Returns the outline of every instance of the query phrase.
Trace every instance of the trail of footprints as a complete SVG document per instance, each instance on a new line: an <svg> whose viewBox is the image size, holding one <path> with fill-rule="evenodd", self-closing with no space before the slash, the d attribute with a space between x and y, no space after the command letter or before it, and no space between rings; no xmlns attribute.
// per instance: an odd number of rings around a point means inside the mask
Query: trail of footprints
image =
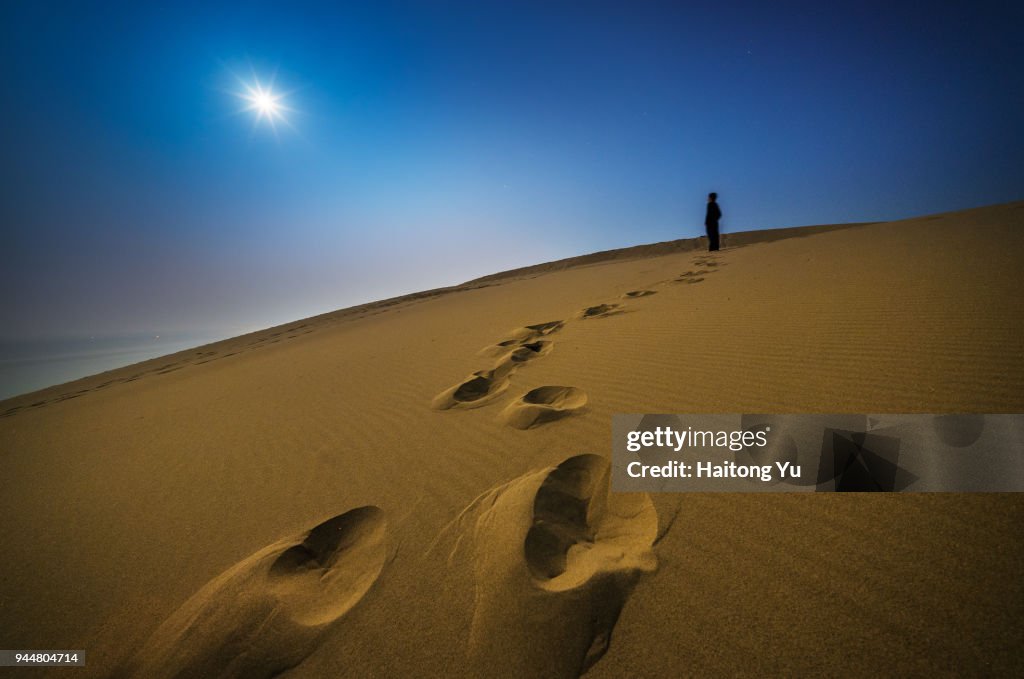
<svg viewBox="0 0 1024 679"><path fill-rule="evenodd" d="M618 616L641 576L656 569L657 514L647 493L610 494L608 459L585 453L494 487L469 505L456 520L459 530L454 545L471 545L477 589L465 662L480 672L491 671L496 662L518 676L580 677L607 653ZM383 511L372 504L337 515L300 534L280 540L243 559L205 585L164 621L115 676L154 679L189 676L206 677L270 678L301 664L377 583L387 563L388 524ZM551 353L551 338L566 322L559 320L518 328L510 337L480 351L482 355L498 359L490 369L478 371L434 399L435 409L472 408L487 404L507 388L510 375L522 365ZM569 386L541 386L510 402L501 416L512 427L526 429L562 418L584 407L588 398L583 390ZM582 321L624 312L620 303L591 306L577 314ZM625 299L657 294L649 289L626 292ZM148 372L167 373L184 366L169 364ZM718 264L705 258L696 264L706 269ZM195 352L206 363L217 352ZM54 400L78 397L90 390L83 390ZM276 333L255 343L279 341ZM680 278L701 278L689 271ZM144 372L121 381L138 379Z"/></svg>
<svg viewBox="0 0 1024 679"><path fill-rule="evenodd" d="M695 259L694 263L698 270L689 270L679 275L673 282L677 283L696 284L704 281L706 275L717 272L717 268L720 264L717 258L713 256L703 256Z"/></svg>
<svg viewBox="0 0 1024 679"><path fill-rule="evenodd" d="M558 320L518 328L510 333L510 337L481 350L480 355L499 359L491 368L476 371L461 382L438 394L431 402L435 410L470 409L488 405L504 393L509 386L510 378L520 365L550 353L554 343L547 337L559 331L566 321ZM580 388L569 386L543 386L531 390L513 400L502 411L500 419L510 426L519 429L530 429L580 412L587 403L587 394ZM684 272L672 282L695 284L704 281L707 274L714 273L719 265L717 257L709 254L693 259L697 269ZM608 302L584 308L575 315L576 320L599 319L626 312L624 303ZM658 294L655 290L639 289L626 292L622 299L636 299Z"/></svg>
<svg viewBox="0 0 1024 679"><path fill-rule="evenodd" d="M564 321L554 321L517 329L510 338L486 349L482 353L502 358L494 368L475 372L464 382L448 390L434 399L434 407L442 410L455 407L470 408L485 405L507 389L509 377L518 365L549 353L553 345L542 338L557 331L564 325ZM129 383L153 374L167 374L191 365L200 365L313 332L314 328L302 324L256 338L240 349L222 354L216 351L196 351L191 358L170 363L125 377L110 380L92 387L62 394L26 405L15 406L0 413L0 418L72 399L122 383ZM505 420L513 427L527 428L559 419L583 407L587 398L585 393L573 387L541 387L525 394L506 411ZM693 284L702 282L707 274L714 273L719 264L714 256L703 256L693 260L699 271L690 270L680 275L674 282ZM606 317L625 312L623 305L618 303L605 303L583 309L576 316L581 320ZM657 294L655 290L641 290L628 291L622 298L635 299ZM521 410L538 415L534 419L519 412Z"/></svg>
<svg viewBox="0 0 1024 679"><path fill-rule="evenodd" d="M564 327L564 321L556 320L515 329L510 337L482 350L480 355L498 358L493 367L473 373L463 381L446 390L434 398L432 406L439 410L476 408L490 403L507 389L511 375L522 365L548 354L553 348L553 342L547 338ZM548 386L531 390L508 405L502 414L502 419L514 428L525 429L566 416L586 405L586 395L582 390L571 387Z"/></svg>
<svg viewBox="0 0 1024 679"><path fill-rule="evenodd" d="M480 355L499 359L491 368L474 372L463 381L449 388L433 399L432 407L438 410L478 408L492 402L506 390L511 376L520 365L550 353L554 344L548 337L564 327L565 321L557 320L519 328L511 332L509 338L481 350ZM510 426L519 429L528 429L564 418L581 410L587 404L587 395L584 390L570 386L547 385L530 390L507 405L499 418ZM623 304L605 303L583 309L576 316L581 320L606 317L624 312ZM657 294L650 290L628 291L623 297L636 298Z"/></svg>
<svg viewBox="0 0 1024 679"><path fill-rule="evenodd" d="M609 303L607 304L601 304L585 308L578 313L577 317L581 319L585 319L605 317L624 312L623 305L615 303Z"/></svg>

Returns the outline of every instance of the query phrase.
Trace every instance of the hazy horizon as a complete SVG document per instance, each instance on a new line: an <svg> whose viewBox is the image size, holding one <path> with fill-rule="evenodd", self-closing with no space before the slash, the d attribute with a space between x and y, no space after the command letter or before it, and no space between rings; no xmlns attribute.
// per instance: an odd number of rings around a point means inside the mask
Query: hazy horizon
<svg viewBox="0 0 1024 679"><path fill-rule="evenodd" d="M121 335L93 336L72 335L55 337L11 338L0 336L0 400L28 393L103 372L246 334L306 319L313 316L388 298L382 297L358 301L335 308L321 310L307 316L283 318L266 325L237 328L208 328L198 333L188 333L173 329ZM519 268L556 261L564 257L542 262L532 262L483 275L492 275ZM448 286L448 284L401 292L398 296ZM778 226L757 230L768 230L794 227ZM593 253L574 253L569 258ZM469 282L471 277L449 285ZM634 243L622 247L644 245L648 243ZM793 225L798 228L818 225ZM909 215L915 217L928 215Z"/></svg>
<svg viewBox="0 0 1024 679"><path fill-rule="evenodd" d="M0 400L71 381L216 341L227 337L175 334L170 335L120 336L98 338L57 338L16 341L0 339Z"/></svg>

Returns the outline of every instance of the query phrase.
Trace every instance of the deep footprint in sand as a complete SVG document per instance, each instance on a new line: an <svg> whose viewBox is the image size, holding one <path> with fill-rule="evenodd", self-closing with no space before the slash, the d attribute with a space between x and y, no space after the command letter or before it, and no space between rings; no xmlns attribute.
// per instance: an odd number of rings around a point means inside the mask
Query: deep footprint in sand
<svg viewBox="0 0 1024 679"><path fill-rule="evenodd" d="M618 616L642 573L654 571L657 561L652 548L657 535L657 514L648 494L609 493L609 461L597 455L587 454L569 458L557 466L528 474L491 492L478 502L478 515L473 529L476 595L468 655L471 669L491 673L500 666L503 676L579 677L607 652Z"/></svg>
<svg viewBox="0 0 1024 679"><path fill-rule="evenodd" d="M689 278L703 277L717 272L715 269L708 269L700 271L689 270L681 274L674 280L677 282L685 282Z"/></svg>
<svg viewBox="0 0 1024 679"><path fill-rule="evenodd" d="M512 351L509 356L509 360L515 363L523 363L545 355L552 350L553 344L549 341L538 340L534 342L526 342L521 344Z"/></svg>
<svg viewBox="0 0 1024 679"><path fill-rule="evenodd" d="M705 279L703 276L709 273L713 273L713 271L697 272L692 270L688 270L677 277L673 282L678 283L683 283L692 284L701 282Z"/></svg>
<svg viewBox="0 0 1024 679"><path fill-rule="evenodd" d="M386 558L386 522L383 511L374 506L364 506L329 519L309 531L279 541L246 558L205 585L160 626L125 670L124 675L141 679L179 679L187 677L250 678L272 677L302 662L314 649L323 632L346 615L366 594L379 577Z"/></svg>
<svg viewBox="0 0 1024 679"><path fill-rule="evenodd" d="M553 349L554 343L549 340L522 341L512 340L487 347L478 354L482 356L501 357L510 363L520 364L548 354Z"/></svg>
<svg viewBox="0 0 1024 679"><path fill-rule="evenodd" d="M509 333L509 338L481 350L480 354L487 356L500 356L517 347L532 343L561 329L564 325L564 321L558 320L516 328Z"/></svg>
<svg viewBox="0 0 1024 679"><path fill-rule="evenodd" d="M527 330L538 333L541 335L548 335L560 329L564 324L562 320L557 320L526 326Z"/></svg>
<svg viewBox="0 0 1024 679"><path fill-rule="evenodd" d="M656 294L656 291L648 290L633 290L625 293L624 297L629 298L636 298L648 296Z"/></svg>
<svg viewBox="0 0 1024 679"><path fill-rule="evenodd" d="M486 404L502 393L508 387L508 379L514 366L514 362L506 361L490 370L477 371L465 380L436 396L432 402L432 408L439 410L445 410L453 408L475 408Z"/></svg>
<svg viewBox="0 0 1024 679"><path fill-rule="evenodd" d="M511 375L519 365L547 354L553 349L552 341L538 339L558 331L565 323L559 320L526 326L513 330L510 338L485 348L479 352L482 356L500 357L501 359L492 369L475 372L464 381L446 390L433 399L432 408L439 410L445 410L453 408L474 408L487 404L506 389Z"/></svg>
<svg viewBox="0 0 1024 679"><path fill-rule="evenodd" d="M529 341L555 333L563 327L564 322L559 320L520 327L515 329L510 333L512 339L509 341Z"/></svg>
<svg viewBox="0 0 1024 679"><path fill-rule="evenodd" d="M501 418L508 425L518 429L527 429L564 418L577 412L587 404L587 395L582 389L568 386L542 386L528 392L508 405L502 413Z"/></svg>
<svg viewBox="0 0 1024 679"><path fill-rule="evenodd" d="M585 319L605 317L622 312L622 305L613 303L611 304L602 304L588 307L580 312L579 317Z"/></svg>
<svg viewBox="0 0 1024 679"><path fill-rule="evenodd" d="M510 339L498 344L500 345L509 346L513 344L520 344L534 341L552 334L560 330L564 325L564 321L556 320L517 328L510 332Z"/></svg>

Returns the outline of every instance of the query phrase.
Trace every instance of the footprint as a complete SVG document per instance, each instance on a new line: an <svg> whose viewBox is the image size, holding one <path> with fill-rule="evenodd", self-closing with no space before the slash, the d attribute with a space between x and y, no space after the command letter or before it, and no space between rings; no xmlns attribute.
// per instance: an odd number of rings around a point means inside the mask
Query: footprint
<svg viewBox="0 0 1024 679"><path fill-rule="evenodd" d="M515 363L522 363L545 355L551 351L553 347L553 343L549 341L537 340L539 341L523 343L511 352L509 360Z"/></svg>
<svg viewBox="0 0 1024 679"><path fill-rule="evenodd" d="M508 425L518 429L527 429L566 417L581 409L587 402L587 395L583 390L575 387L557 386L542 386L528 392L505 408L501 416Z"/></svg>
<svg viewBox="0 0 1024 679"><path fill-rule="evenodd" d="M612 632L625 602L643 573L654 571L657 562L652 547L657 535L657 514L648 494L609 493L609 462L601 456L586 454L566 459L562 464L526 475L496 489L478 501L475 525L466 533L472 536L476 595L468 653L471 669L485 676L501 666L503 676L577 677L598 662L609 648Z"/></svg>
<svg viewBox="0 0 1024 679"><path fill-rule="evenodd" d="M553 349L553 342L537 339L554 333L563 327L564 321L558 320L518 328L512 331L512 337L480 350L479 355L502 358L494 368L475 372L463 382L448 389L434 398L432 404L433 409L444 410L456 407L471 408L486 404L507 388L509 378L516 368L521 364L547 354Z"/></svg>
<svg viewBox="0 0 1024 679"><path fill-rule="evenodd" d="M699 271L689 270L679 275L675 280L679 281L686 278L698 277L702 277L711 274L715 273L719 270L715 269L708 269L706 268Z"/></svg>
<svg viewBox="0 0 1024 679"><path fill-rule="evenodd" d="M607 459L594 454L583 454L568 459L551 471L538 490L534 504L533 524L524 542L524 556L535 582L548 591L564 591L579 586L601 571L624 558L645 570L654 565L650 548L657 534L657 517L648 495L610 494L609 484L610 465Z"/></svg>
<svg viewBox="0 0 1024 679"><path fill-rule="evenodd" d="M527 326L513 330L511 334L512 340L508 341L518 341L520 342L529 341L555 333L564 326L564 321L556 320Z"/></svg>
<svg viewBox="0 0 1024 679"><path fill-rule="evenodd" d="M487 347L480 351L479 355L492 357L504 355L510 348L531 343L541 338L556 332L564 326L564 321L559 320L516 328L509 333L509 338Z"/></svg>
<svg viewBox="0 0 1024 679"><path fill-rule="evenodd" d="M386 558L386 521L381 509L367 505L329 519L309 531L279 541L246 558L205 585L161 625L124 670L127 676L149 679L188 677L270 678L302 662L314 649L322 633L355 606L378 579Z"/></svg>
<svg viewBox="0 0 1024 679"><path fill-rule="evenodd" d="M508 379L514 364L510 362L499 364L495 369L478 371L473 374L463 382L448 389L434 398L432 405L433 409L444 410L457 407L466 408L478 407L487 403L506 389L508 385Z"/></svg>
<svg viewBox="0 0 1024 679"><path fill-rule="evenodd" d="M683 283L692 284L702 282L707 274L715 273L715 270L708 270L700 271L688 270L677 277L673 282L678 283Z"/></svg>
<svg viewBox="0 0 1024 679"><path fill-rule="evenodd" d="M656 291L648 290L637 290L631 291L625 293L624 297L631 298L636 298L648 296L656 294Z"/></svg>
<svg viewBox="0 0 1024 679"><path fill-rule="evenodd" d="M550 340L507 340L484 348L477 355L488 357L502 357L514 363L519 364L550 353L554 345Z"/></svg>
<svg viewBox="0 0 1024 679"><path fill-rule="evenodd" d="M623 310L620 304L602 304L585 308L578 316L583 319L603 317L609 316L614 314L621 313Z"/></svg>

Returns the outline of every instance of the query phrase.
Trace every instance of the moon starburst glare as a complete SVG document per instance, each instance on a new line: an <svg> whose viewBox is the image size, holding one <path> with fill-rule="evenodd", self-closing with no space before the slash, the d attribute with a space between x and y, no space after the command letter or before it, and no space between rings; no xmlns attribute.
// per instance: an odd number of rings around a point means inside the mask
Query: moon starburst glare
<svg viewBox="0 0 1024 679"><path fill-rule="evenodd" d="M236 95L247 103L244 110L256 112L256 122L266 120L275 130L278 122L288 125L286 114L294 110L284 103L285 94L275 91L272 83L265 86L254 78L252 83L241 83L244 90Z"/></svg>

